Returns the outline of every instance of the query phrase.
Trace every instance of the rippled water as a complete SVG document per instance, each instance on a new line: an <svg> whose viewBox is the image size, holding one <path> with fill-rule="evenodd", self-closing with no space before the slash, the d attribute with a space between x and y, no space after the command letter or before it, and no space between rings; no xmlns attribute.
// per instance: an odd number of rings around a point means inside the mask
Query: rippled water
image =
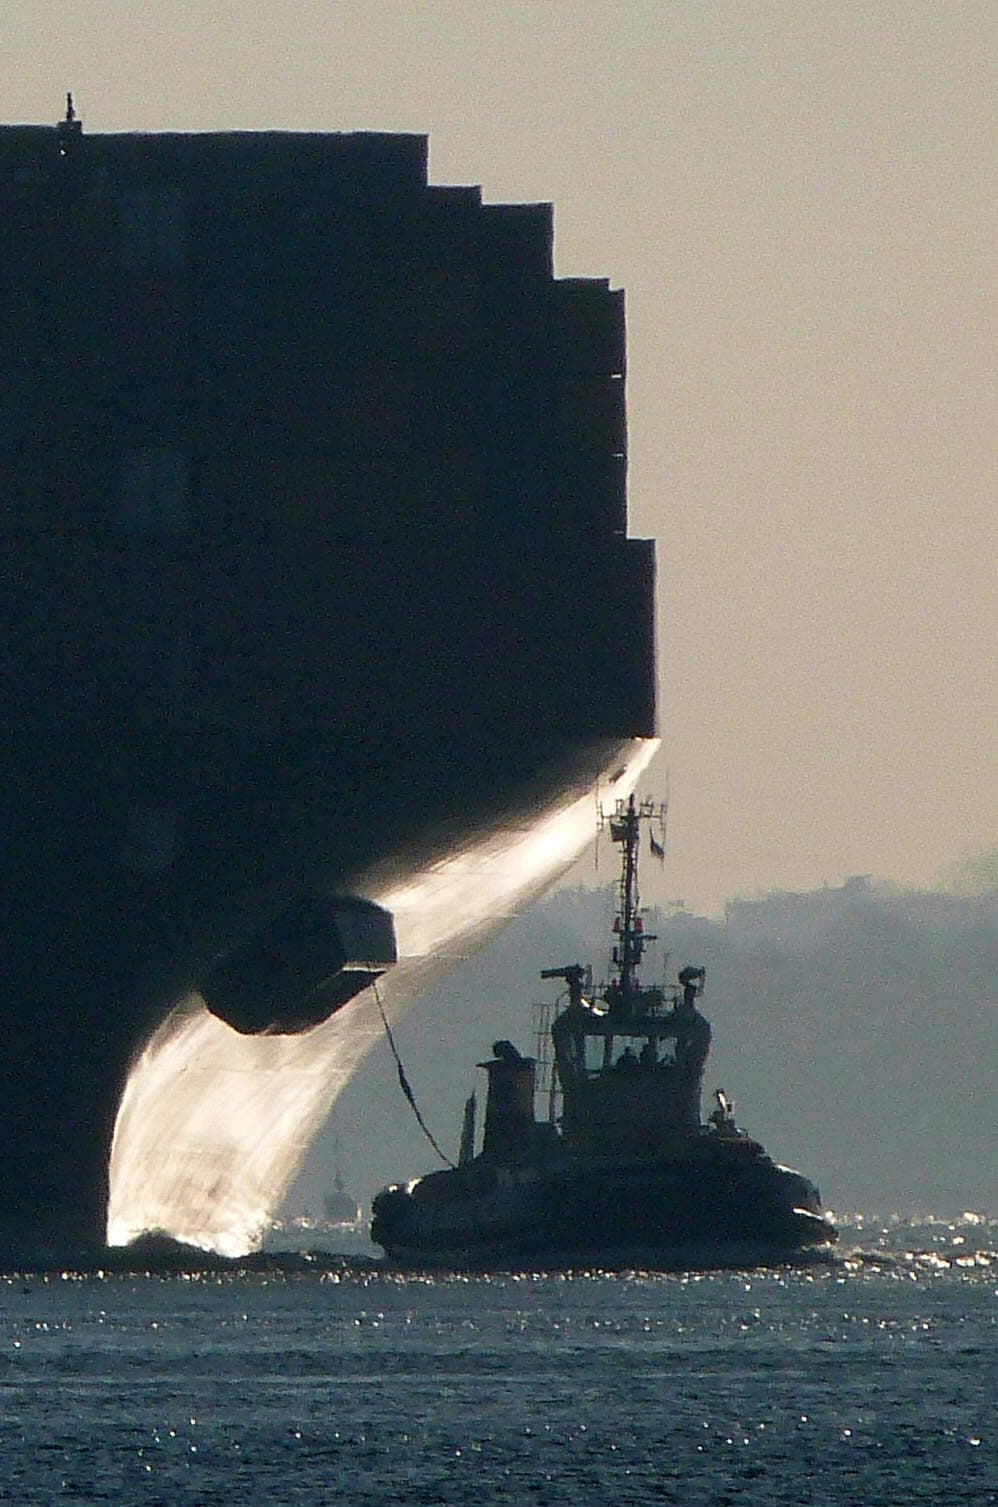
<svg viewBox="0 0 998 1507"><path fill-rule="evenodd" d="M0 1500L13 1503L377 1503L698 1504L981 1504L998 1503L998 1225L966 1221L920 1228L865 1229L857 1251L813 1269L742 1273L407 1278L374 1269L187 1276L8 1276L0 1281Z"/></svg>

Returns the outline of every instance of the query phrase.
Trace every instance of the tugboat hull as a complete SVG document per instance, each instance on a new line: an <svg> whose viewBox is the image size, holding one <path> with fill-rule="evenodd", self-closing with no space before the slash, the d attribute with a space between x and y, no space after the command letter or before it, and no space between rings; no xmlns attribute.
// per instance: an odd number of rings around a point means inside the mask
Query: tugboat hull
<svg viewBox="0 0 998 1507"><path fill-rule="evenodd" d="M479 1168L432 1174L408 1188L389 1188L375 1199L371 1235L398 1264L462 1269L498 1266L713 1267L756 1263L830 1245L837 1239L835 1229L822 1217L815 1188L806 1178L765 1158L750 1166L707 1165L691 1160L661 1163L644 1162L534 1171ZM474 1189L476 1179L493 1186Z"/></svg>

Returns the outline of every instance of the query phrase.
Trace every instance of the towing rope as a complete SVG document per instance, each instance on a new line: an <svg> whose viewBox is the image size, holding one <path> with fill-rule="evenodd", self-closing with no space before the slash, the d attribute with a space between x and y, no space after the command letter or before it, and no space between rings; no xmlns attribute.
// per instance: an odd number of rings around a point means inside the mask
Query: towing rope
<svg viewBox="0 0 998 1507"><path fill-rule="evenodd" d="M375 977L372 981L372 987L384 1027L388 1043L396 1064L399 1083L402 1091L412 1109L418 1124L429 1143L440 1158L449 1167L454 1170L455 1164L442 1149L426 1123L420 1110L409 1082L382 1002Z"/></svg>

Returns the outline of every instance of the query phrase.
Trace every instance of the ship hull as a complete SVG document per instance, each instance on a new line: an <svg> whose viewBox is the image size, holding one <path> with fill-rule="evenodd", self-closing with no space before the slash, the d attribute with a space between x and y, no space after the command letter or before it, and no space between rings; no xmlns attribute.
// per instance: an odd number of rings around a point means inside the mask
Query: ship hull
<svg viewBox="0 0 998 1507"><path fill-rule="evenodd" d="M709 1268L777 1259L834 1243L835 1230L821 1215L816 1192L806 1178L763 1157L749 1165L726 1165L718 1159L689 1158L530 1169L476 1167L431 1175L410 1189L389 1189L375 1200L372 1237L398 1264L467 1269L528 1266L689 1267ZM488 1191L468 1194L477 1182L488 1184Z"/></svg>
<svg viewBox="0 0 998 1507"><path fill-rule="evenodd" d="M58 127L0 126L0 515L5 575L1 673L8 708L1 752L6 825L1 855L0 1241L8 1252L101 1243L107 1214L108 1163L120 1102L134 1062L182 999L203 986L228 1019L299 1032L323 1017L321 993L335 973L358 975L342 935L324 956L317 918L333 922L510 823L524 824L608 771L613 748L655 734L654 548L627 537L623 295L602 279L556 279L551 206L483 204L478 190L427 182L427 140L418 136L281 132L87 136L71 113ZM284 940L313 978L279 977ZM267 997L248 1002L232 996L266 974ZM391 962L390 916L378 936L378 968ZM350 980L332 979L330 1008L347 1007Z"/></svg>

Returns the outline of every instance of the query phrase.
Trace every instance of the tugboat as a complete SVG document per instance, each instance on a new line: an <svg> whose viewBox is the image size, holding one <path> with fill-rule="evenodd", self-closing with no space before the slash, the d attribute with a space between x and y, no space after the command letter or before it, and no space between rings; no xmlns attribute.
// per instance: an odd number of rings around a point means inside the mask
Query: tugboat
<svg viewBox="0 0 998 1507"><path fill-rule="evenodd" d="M686 965L672 987L643 986L637 978L645 947L658 938L646 932L638 892L638 855L642 822L660 819L664 808L629 797L609 818L610 839L621 848L622 867L610 982L594 991L590 970L579 964L544 969L541 978L564 980L568 1000L549 1028L553 1062L546 1119L534 1114L539 1064L506 1041L496 1041L486 1068L488 1088L482 1150L474 1154L473 1099L467 1103L458 1166L383 1189L373 1202L371 1237L398 1264L464 1269L495 1267L716 1267L764 1262L835 1243L837 1231L823 1214L816 1185L800 1173L779 1165L735 1121L732 1104L721 1090L705 1124L701 1119L702 1083L712 1028L697 1006L705 986L705 968Z"/></svg>

